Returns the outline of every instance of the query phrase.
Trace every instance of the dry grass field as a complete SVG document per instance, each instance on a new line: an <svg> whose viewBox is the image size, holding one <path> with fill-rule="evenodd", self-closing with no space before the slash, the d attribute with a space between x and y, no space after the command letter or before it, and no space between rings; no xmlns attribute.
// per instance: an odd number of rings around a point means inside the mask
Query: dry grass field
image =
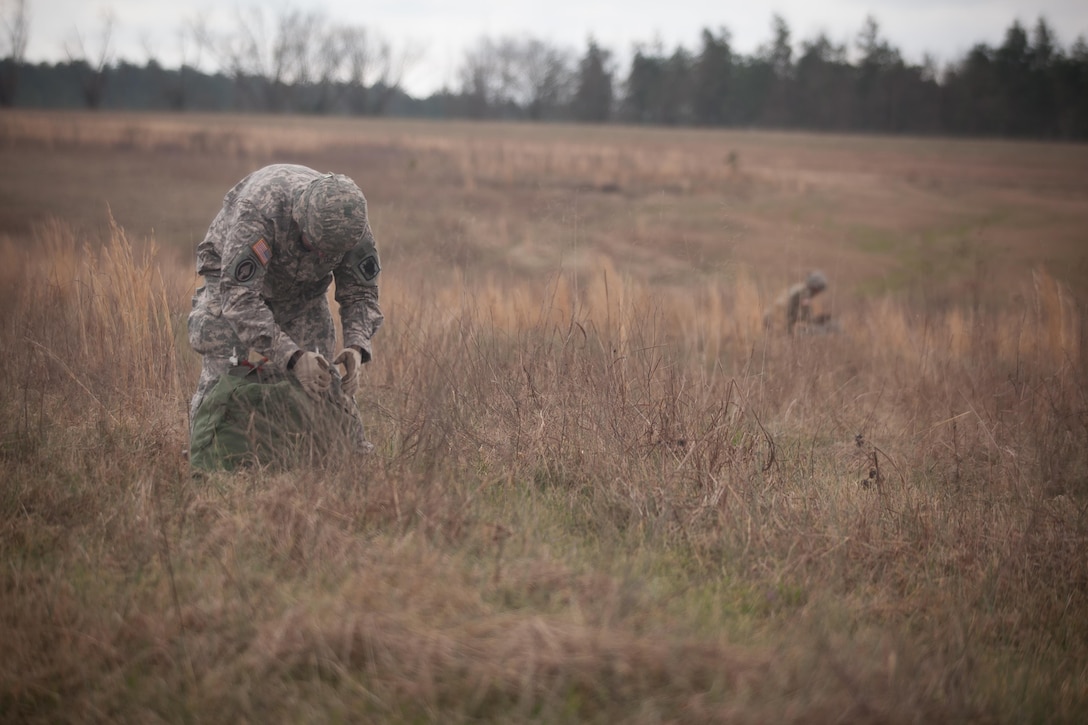
<svg viewBox="0 0 1088 725"><path fill-rule="evenodd" d="M1088 333L1088 146L712 131L188 115L60 114L0 113L0 655L0 720L7 722L1011 722L1079 722L1088 710ZM181 454L199 361L185 343L194 251L228 187L252 169L282 160L350 174L366 192L382 257L385 320L359 396L376 454L307 471L192 475ZM811 267L823 268L833 284L820 303L844 324L841 335L789 340L762 331L762 308Z"/></svg>

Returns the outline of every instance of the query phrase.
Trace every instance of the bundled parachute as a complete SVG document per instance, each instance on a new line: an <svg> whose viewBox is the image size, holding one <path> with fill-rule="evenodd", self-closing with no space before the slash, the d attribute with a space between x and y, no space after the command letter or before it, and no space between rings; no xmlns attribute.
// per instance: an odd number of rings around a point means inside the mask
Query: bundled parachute
<svg viewBox="0 0 1088 725"><path fill-rule="evenodd" d="M328 394L318 399L310 397L293 377L269 372L262 367L245 364L233 368L219 379L200 404L192 420L189 458L191 467L205 471L228 470L254 466L281 470L324 463L331 457L350 451L366 451L368 447L362 425L352 403L341 390L339 378L335 374Z"/></svg>

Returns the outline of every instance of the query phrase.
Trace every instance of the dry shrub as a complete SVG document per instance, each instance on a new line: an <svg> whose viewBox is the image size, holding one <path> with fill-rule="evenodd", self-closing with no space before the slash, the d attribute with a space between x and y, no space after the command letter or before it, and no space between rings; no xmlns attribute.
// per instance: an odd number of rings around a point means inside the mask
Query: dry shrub
<svg viewBox="0 0 1088 725"><path fill-rule="evenodd" d="M690 552L700 567L715 561L744 579L774 582L775 602L801 597L791 608L828 597L862 598L867 617L933 632L931 665L942 669L926 687L958 687L942 678L1029 677L1030 666L994 673L993 661L961 668L962 653L946 646L938 632L966 627L964 649L974 638L1000 648L1002 621L1039 643L1057 635L1079 662L1084 649L1072 644L1081 628L1063 606L1085 611L1085 563L1077 553L1088 541L1081 505L1088 468L1083 375L1069 346L1059 355L1034 326L1036 318L1008 314L988 316L954 310L922 321L891 298L851 321L843 337L802 341L760 340L759 368L735 368L731 378L703 366L701 333L663 320L713 318L714 303L685 300L680 314L665 301L648 310L631 301L646 299L636 283L625 281L619 309L591 283L567 326L533 323L495 342L487 325L476 325L471 296L451 318L457 333L432 338L420 347L434 352L410 379L432 421L456 421L427 437L422 420L411 426L412 451L478 453L488 472L531 484L565 502L572 529L608 539L642 535ZM1012 358L1001 355L1000 342L1011 324L1019 338L1039 341ZM1084 691L1064 685L1059 716L1071 716ZM397 352L399 332L385 342ZM976 620L976 606L991 613Z"/></svg>
<svg viewBox="0 0 1088 725"><path fill-rule="evenodd" d="M9 266L16 271L17 280L11 289L14 311L10 321L18 321L18 328L8 327L6 375L22 388L24 412L28 417L36 407L39 418L78 421L104 417L114 421L176 429L172 407L162 405L163 398L175 400L181 395L182 385L175 342L178 334L180 302L163 281L153 242L139 255L120 227L111 223L109 239L99 247L80 242L66 225L54 221L38 229L31 249L18 251L9 246L6 251Z"/></svg>

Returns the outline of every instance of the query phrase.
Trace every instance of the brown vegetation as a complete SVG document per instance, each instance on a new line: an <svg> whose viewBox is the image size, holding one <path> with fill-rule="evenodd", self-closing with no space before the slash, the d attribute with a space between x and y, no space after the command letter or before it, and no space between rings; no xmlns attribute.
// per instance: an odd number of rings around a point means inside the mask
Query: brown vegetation
<svg viewBox="0 0 1088 725"><path fill-rule="evenodd" d="M0 561L0 712L5 720L264 720L757 722L1078 721L1088 704L1088 392L1077 271L1072 265L1023 271L1022 263L1068 252L1058 230L1083 218L1081 149L791 136L632 132L618 137L570 127L495 126L487 138L466 127L174 117L46 116L2 116L7 194L22 193L26 206L5 205L0 330ZM183 340L193 275L186 259L238 170L279 158L347 171L368 191L383 256L386 320L359 396L378 452L365 460L309 472L192 477L184 460L185 412L198 362ZM790 341L761 334L762 305L779 286L817 262L832 276L831 308L845 324L841 336ZM962 239L1024 238L1019 246L962 252L932 230L964 223L949 198L972 215L1001 208L1006 215L962 232ZM105 192L120 226L70 211L91 188ZM235 133L232 151L194 146L196 128L212 139ZM138 242L133 229L159 229L160 218L179 231ZM735 169L715 163L730 148L741 158ZM871 229L853 243L839 231Z"/></svg>

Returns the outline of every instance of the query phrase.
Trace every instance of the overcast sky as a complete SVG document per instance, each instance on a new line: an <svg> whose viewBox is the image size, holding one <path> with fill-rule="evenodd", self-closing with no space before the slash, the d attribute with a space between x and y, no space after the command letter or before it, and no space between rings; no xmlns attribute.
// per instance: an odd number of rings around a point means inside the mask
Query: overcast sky
<svg viewBox="0 0 1088 725"><path fill-rule="evenodd" d="M735 52L749 55L771 38L771 16L779 13L790 27L795 46L823 31L835 42L852 44L867 15L877 18L883 36L911 62L919 63L927 52L941 64L962 58L975 43L1000 44L1009 25L1017 19L1030 30L1040 16L1047 18L1065 49L1080 36L1088 36L1088 0L823 0L778 0L772 3L698 0L468 0L323 0L266 0L260 4L274 11L285 7L320 10L336 21L381 31L397 48L416 47L421 55L403 81L409 92L423 96L445 84L456 86L456 71L466 47L483 36L529 35L582 52L589 35L614 53L623 73L633 45L660 40L669 51L679 43L694 51L702 28L729 28ZM160 0L27 0L31 19L28 58L33 61L62 61L78 32L90 57L98 53L103 14L110 11L115 19L113 39L114 56L142 64L148 59L148 47L164 66L176 66L180 57L178 31L188 21L203 16L214 25L233 27L238 9L256 7L256 1ZM6 10L14 0L0 0Z"/></svg>

